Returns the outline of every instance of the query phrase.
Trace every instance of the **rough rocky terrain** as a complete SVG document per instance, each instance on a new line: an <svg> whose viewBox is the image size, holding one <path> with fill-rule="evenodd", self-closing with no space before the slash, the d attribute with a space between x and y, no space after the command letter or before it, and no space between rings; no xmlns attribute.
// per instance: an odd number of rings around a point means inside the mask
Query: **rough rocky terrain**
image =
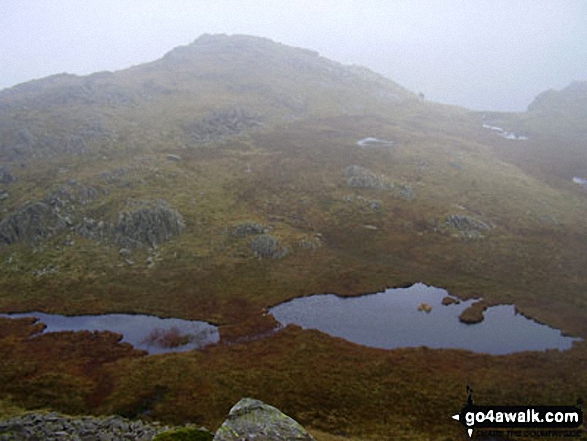
<svg viewBox="0 0 587 441"><path fill-rule="evenodd" d="M85 416L81 417L73 417L53 413L43 414L30 413L0 422L0 441L132 441L212 439L212 434L205 429L189 427L181 428L165 426L156 422L150 423L139 420L130 420L118 416L98 417ZM214 435L214 441L237 441L244 440L267 441L316 441L301 425L274 407L255 399L245 398L232 407L226 420Z"/></svg>

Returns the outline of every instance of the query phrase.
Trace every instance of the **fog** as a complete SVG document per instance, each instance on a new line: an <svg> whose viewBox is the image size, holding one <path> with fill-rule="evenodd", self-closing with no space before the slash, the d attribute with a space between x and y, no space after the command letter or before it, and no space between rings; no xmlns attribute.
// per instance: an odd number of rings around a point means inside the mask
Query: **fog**
<svg viewBox="0 0 587 441"><path fill-rule="evenodd" d="M167 0L83 0L2 0L0 6L0 88L61 72L84 74L105 70L117 70L159 58L174 47L190 43L203 33L248 34L262 36L290 45L313 49L330 58L343 63L364 65L396 81L414 92L423 92L428 99L481 110L524 110L537 94L549 88L561 88L574 80L587 80L587 2L580 0L450 0L446 1L414 0L387 1L369 0L341 0L276 2L271 0Z"/></svg>

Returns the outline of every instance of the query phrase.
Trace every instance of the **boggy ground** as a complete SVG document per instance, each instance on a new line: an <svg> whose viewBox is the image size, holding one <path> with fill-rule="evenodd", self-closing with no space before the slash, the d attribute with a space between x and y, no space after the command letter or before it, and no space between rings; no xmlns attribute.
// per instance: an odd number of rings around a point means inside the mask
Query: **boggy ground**
<svg viewBox="0 0 587 441"><path fill-rule="evenodd" d="M215 429L221 424L229 408L243 396L255 396L278 407L307 427L345 439L463 439L464 428L449 418L463 407L466 397L465 384L473 385L476 404L574 404L577 398L585 395L586 374L587 352L584 342L567 351L530 352L497 357L456 350L404 349L389 351L367 348L311 330L305 331L293 326L260 340L238 344L222 344L196 352L150 356L143 356L106 333L64 333L27 339L24 331L33 329L24 319L15 324L3 318L0 322L3 337L0 341L4 399L29 409L48 407L70 413L113 413L174 423L196 423Z"/></svg>

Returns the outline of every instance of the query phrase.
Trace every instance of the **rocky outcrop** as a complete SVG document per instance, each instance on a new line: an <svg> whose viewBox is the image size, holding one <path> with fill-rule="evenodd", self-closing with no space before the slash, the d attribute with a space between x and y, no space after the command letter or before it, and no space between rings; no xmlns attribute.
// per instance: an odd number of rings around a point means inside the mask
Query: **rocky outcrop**
<svg viewBox="0 0 587 441"><path fill-rule="evenodd" d="M408 200L413 199L413 190L411 186L407 184L399 184L392 182L385 176L376 174L367 168L355 164L349 166L344 169L344 173L347 179L347 186L350 188L361 188L383 190L393 190L396 196Z"/></svg>
<svg viewBox="0 0 587 441"><path fill-rule="evenodd" d="M379 189L394 188L393 184L387 182L387 181L383 175L377 175L367 168L357 165L350 165L344 171L347 178L347 186L350 188L362 188Z"/></svg>
<svg viewBox="0 0 587 441"><path fill-rule="evenodd" d="M174 236L178 235L183 231L185 224L182 215L177 211L169 207L167 203L161 199L152 203L144 203L146 205L135 210L119 212L118 219L115 231L118 236L118 241L122 246L129 247L145 245L155 246L170 239Z"/></svg>
<svg viewBox="0 0 587 441"><path fill-rule="evenodd" d="M20 241L25 241L30 244L34 244L51 237L69 225L70 221L67 217L63 217L55 208L44 202L37 202L25 206L20 210L9 217L0 223L0 242L7 244L11 244Z"/></svg>
<svg viewBox="0 0 587 441"><path fill-rule="evenodd" d="M150 441L159 433L163 432L169 428L158 424L151 424L140 421L132 421L116 416L101 418L87 416L76 418L60 415L56 413L30 414L16 417L0 422L0 441L23 441L27 440L62 441L72 440L95 441L107 440L112 441L127 440Z"/></svg>
<svg viewBox="0 0 587 441"><path fill-rule="evenodd" d="M479 220L470 217L466 215L450 215L446 217L445 224L450 228L456 229L461 235L472 238L480 236L483 233L489 231L491 227L487 224Z"/></svg>
<svg viewBox="0 0 587 441"><path fill-rule="evenodd" d="M241 109L229 109L222 111L213 113L209 116L205 118L187 125L185 129L191 141L195 144L204 144L236 135L246 130L256 128L262 125L260 116Z"/></svg>
<svg viewBox="0 0 587 441"><path fill-rule="evenodd" d="M257 236L251 241L250 246L256 257L263 258L279 259L287 255L290 251L285 247L283 247L277 238L268 234L263 234L258 236Z"/></svg>
<svg viewBox="0 0 587 441"><path fill-rule="evenodd" d="M90 416L73 417L54 413L31 413L13 417L0 422L0 441L29 441L33 440L54 441L159 441L188 440L241 441L245 440L266 441L316 441L301 425L274 407L255 399L243 398L232 408L226 420L214 435L204 428L191 425L183 427L169 427L156 422L149 423L139 420L131 420L117 416L98 417Z"/></svg>
<svg viewBox="0 0 587 441"><path fill-rule="evenodd" d="M70 180L67 184L48 194L44 201L50 204L62 208L69 204L76 204L87 205L101 197L103 195L108 194L108 190L89 185L84 185L74 180Z"/></svg>
<svg viewBox="0 0 587 441"><path fill-rule="evenodd" d="M215 434L214 441L239 441L244 440L267 441L316 441L300 424L277 409L260 401L249 398L243 398L230 411L228 417Z"/></svg>
<svg viewBox="0 0 587 441"><path fill-rule="evenodd" d="M268 233L270 230L270 228L258 223L254 222L246 221L248 222L243 222L235 226L232 231L232 236L239 238L241 238L252 235L256 235Z"/></svg>
<svg viewBox="0 0 587 441"><path fill-rule="evenodd" d="M87 239L116 243L127 248L135 248L143 246L155 246L170 239L183 231L185 225L182 215L163 200L138 202L138 208L119 212L116 225L111 223L85 216L83 211L74 211L74 203L84 206L100 196L100 191L93 187L85 186L65 186L50 194L43 202L30 203L0 222L0 243L10 244L21 241L34 245L52 237L66 228Z"/></svg>

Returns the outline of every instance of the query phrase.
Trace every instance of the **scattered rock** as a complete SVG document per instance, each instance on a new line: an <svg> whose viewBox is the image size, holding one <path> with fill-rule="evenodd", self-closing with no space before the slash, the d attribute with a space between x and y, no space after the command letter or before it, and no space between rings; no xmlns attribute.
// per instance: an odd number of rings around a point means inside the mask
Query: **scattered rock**
<svg viewBox="0 0 587 441"><path fill-rule="evenodd" d="M216 433L214 437L214 441L239 441L244 440L267 441L316 441L300 424L277 409L260 401L249 398L244 398L237 403L230 411L228 417Z"/></svg>
<svg viewBox="0 0 587 441"><path fill-rule="evenodd" d="M408 200L413 198L413 190L411 186L407 184L396 184L383 175L377 175L369 169L355 164L349 166L344 169L344 173L347 178L347 186L350 188L363 188L383 190L384 189L393 190L398 197Z"/></svg>
<svg viewBox="0 0 587 441"><path fill-rule="evenodd" d="M287 255L290 251L285 247L283 247L277 238L268 234L262 234L257 236L251 241L250 246L256 257L263 258L279 259Z"/></svg>
<svg viewBox="0 0 587 441"><path fill-rule="evenodd" d="M57 266L49 265L44 268L35 270L34 269L33 274L37 277L39 277L50 274L55 274L59 273L59 267Z"/></svg>
<svg viewBox="0 0 587 441"><path fill-rule="evenodd" d="M447 296L442 299L442 305L447 306L453 304L459 304L460 302L460 300L454 298L449 296Z"/></svg>
<svg viewBox="0 0 587 441"><path fill-rule="evenodd" d="M182 160L181 156L173 154L168 154L167 153L166 158L172 161L180 162Z"/></svg>
<svg viewBox="0 0 587 441"><path fill-rule="evenodd" d="M347 178L347 186L350 188L362 188L379 189L394 188L394 183L388 183L383 175L377 175L367 168L357 165L350 165L345 170L345 175Z"/></svg>
<svg viewBox="0 0 587 441"><path fill-rule="evenodd" d="M256 235L268 233L270 230L270 228L258 223L254 222L247 221L239 224L234 227L232 234L234 237L241 238L251 235Z"/></svg>
<svg viewBox="0 0 587 441"><path fill-rule="evenodd" d="M298 244L297 244L299 248L306 249L315 250L321 246L321 243L318 237L305 237L300 240L299 239Z"/></svg>
<svg viewBox="0 0 587 441"><path fill-rule="evenodd" d="M488 231L491 227L487 224L481 221L472 218L466 215L449 215L446 219L445 223L448 227L453 228L459 231L462 235L473 238L474 237L478 237L484 232Z"/></svg>
<svg viewBox="0 0 587 441"><path fill-rule="evenodd" d="M396 185L396 190L399 197L403 199L410 200L413 198L413 190L411 186L407 184L400 184Z"/></svg>
<svg viewBox="0 0 587 441"><path fill-rule="evenodd" d="M219 140L236 135L246 130L260 127L262 124L260 115L256 114L240 109L230 109L214 113L201 120L193 122L185 127L185 130L194 144L203 144Z"/></svg>
<svg viewBox="0 0 587 441"><path fill-rule="evenodd" d="M5 191L4 190L0 190L0 201L8 198L9 196L9 194Z"/></svg>
<svg viewBox="0 0 587 441"><path fill-rule="evenodd" d="M68 205L78 203L82 205L86 205L96 200L102 196L102 194L107 194L108 192L92 186L83 185L74 180L70 180L67 185L65 185L47 195L44 201L50 204L62 208Z"/></svg>
<svg viewBox="0 0 587 441"><path fill-rule="evenodd" d="M162 426L157 423L147 423L139 420L132 421L116 416L112 416L100 418L87 416L75 418L54 413L47 414L28 414L11 418L0 422L0 441L28 441L33 440L56 441L70 440L97 441L105 440L118 441L126 440L151 441L156 435L169 429L169 427Z"/></svg>
<svg viewBox="0 0 587 441"><path fill-rule="evenodd" d="M112 170L101 172L98 177L106 184L115 184L120 183L120 181L130 173L130 167L123 166Z"/></svg>
<svg viewBox="0 0 587 441"><path fill-rule="evenodd" d="M355 202L359 204L361 208L376 211L380 210L382 207L382 203L380 200L367 198L360 195L354 195L350 194L352 195L347 195L342 198L343 201L348 202Z"/></svg>

